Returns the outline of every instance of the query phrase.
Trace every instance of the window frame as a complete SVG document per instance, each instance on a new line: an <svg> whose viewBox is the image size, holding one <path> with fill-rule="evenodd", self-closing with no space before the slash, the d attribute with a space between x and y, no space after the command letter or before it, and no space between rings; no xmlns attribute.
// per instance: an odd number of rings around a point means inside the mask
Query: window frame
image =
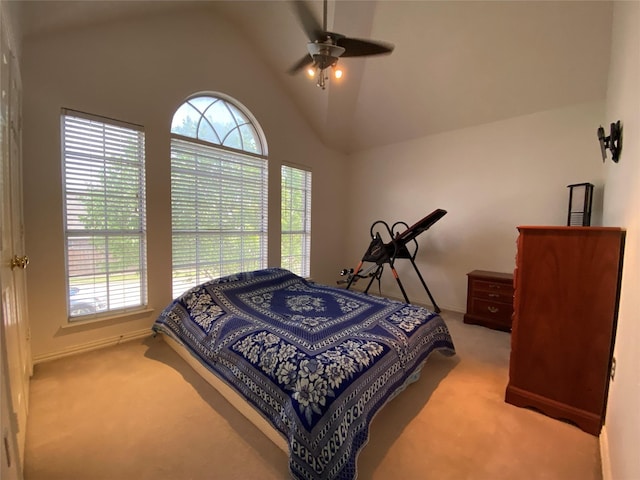
<svg viewBox="0 0 640 480"><path fill-rule="evenodd" d="M311 250L312 228L312 189L313 177L311 168L291 163L282 163L280 170L281 180L280 186L281 190L281 208L280 212L281 218L281 246L280 251L281 259L280 263L282 268L285 268L302 277L309 278L311 274ZM285 192L290 193L289 198L293 200L292 190L295 188L292 185L286 186L284 174L285 170L303 172L304 176L303 185L300 185L295 189L302 192L302 198L303 205L298 205L297 210L301 213L302 217L303 228L294 230L292 229L285 229L285 215L292 213L292 209L285 206L286 196ZM296 256L302 261L299 263L300 269L294 268L299 265L293 265L293 261L294 256L290 254L286 255L284 251L287 244L290 246L292 242L286 239L296 236L302 236L300 247L301 254Z"/></svg>
<svg viewBox="0 0 640 480"><path fill-rule="evenodd" d="M148 305L148 294L146 206L146 157L145 130L143 126L98 115L62 108L60 116L61 129L62 190L65 275L67 298L67 317L69 325L144 310ZM117 181L109 182L109 175L114 175ZM74 252L73 243L81 246ZM123 222L116 228L112 223Z"/></svg>

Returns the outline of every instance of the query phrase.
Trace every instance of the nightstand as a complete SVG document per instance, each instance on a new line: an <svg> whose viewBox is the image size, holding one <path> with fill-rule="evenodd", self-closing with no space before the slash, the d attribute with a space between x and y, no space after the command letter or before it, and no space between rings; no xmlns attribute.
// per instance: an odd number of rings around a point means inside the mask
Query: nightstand
<svg viewBox="0 0 640 480"><path fill-rule="evenodd" d="M468 273L467 311L464 317L464 323L479 325L498 330L511 331L513 308L513 299L514 291L512 274L479 270Z"/></svg>

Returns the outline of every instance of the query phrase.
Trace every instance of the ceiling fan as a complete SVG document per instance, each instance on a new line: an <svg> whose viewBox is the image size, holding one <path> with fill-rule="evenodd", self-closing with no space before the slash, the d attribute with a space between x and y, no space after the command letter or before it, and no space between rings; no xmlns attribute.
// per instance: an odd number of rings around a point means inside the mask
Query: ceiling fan
<svg viewBox="0 0 640 480"><path fill-rule="evenodd" d="M306 34L310 41L307 44L308 55L306 55L290 68L289 73L294 75L307 66L311 75L317 75L317 84L320 88L325 89L327 77L324 70L332 66L337 79L343 74L336 68L339 57L357 57L388 54L393 51L394 47L391 43L368 40L349 38L342 34L327 31L327 0L323 1L323 22L321 26L304 0L292 1L297 15Z"/></svg>

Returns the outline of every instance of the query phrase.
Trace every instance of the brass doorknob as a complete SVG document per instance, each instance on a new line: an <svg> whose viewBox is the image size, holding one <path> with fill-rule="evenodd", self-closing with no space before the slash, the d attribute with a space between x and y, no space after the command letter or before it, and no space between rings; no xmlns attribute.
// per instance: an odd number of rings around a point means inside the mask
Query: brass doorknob
<svg viewBox="0 0 640 480"><path fill-rule="evenodd" d="M11 259L11 261L10 265L12 270L17 267L19 267L23 269L25 269L29 263L29 259L27 255L20 257L16 255Z"/></svg>

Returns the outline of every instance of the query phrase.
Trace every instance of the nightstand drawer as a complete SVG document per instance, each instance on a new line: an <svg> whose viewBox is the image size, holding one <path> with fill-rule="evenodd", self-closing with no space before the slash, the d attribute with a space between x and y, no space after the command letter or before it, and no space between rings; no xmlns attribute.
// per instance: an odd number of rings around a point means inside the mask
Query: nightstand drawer
<svg viewBox="0 0 640 480"><path fill-rule="evenodd" d="M476 279L472 279L471 284L472 291L478 293L482 292L487 293L500 294L512 297L514 292L513 285L510 283L500 283L493 281L484 280Z"/></svg>
<svg viewBox="0 0 640 480"><path fill-rule="evenodd" d="M486 300L492 302L498 302L511 304L513 301L513 291L509 292L490 291L474 290L471 294L472 298Z"/></svg>
<svg viewBox="0 0 640 480"><path fill-rule="evenodd" d="M513 308L512 304L502 303L489 301L476 298L473 298L471 302L471 311L467 313L473 315L480 316L495 320L509 324L511 323L511 317L513 313Z"/></svg>

